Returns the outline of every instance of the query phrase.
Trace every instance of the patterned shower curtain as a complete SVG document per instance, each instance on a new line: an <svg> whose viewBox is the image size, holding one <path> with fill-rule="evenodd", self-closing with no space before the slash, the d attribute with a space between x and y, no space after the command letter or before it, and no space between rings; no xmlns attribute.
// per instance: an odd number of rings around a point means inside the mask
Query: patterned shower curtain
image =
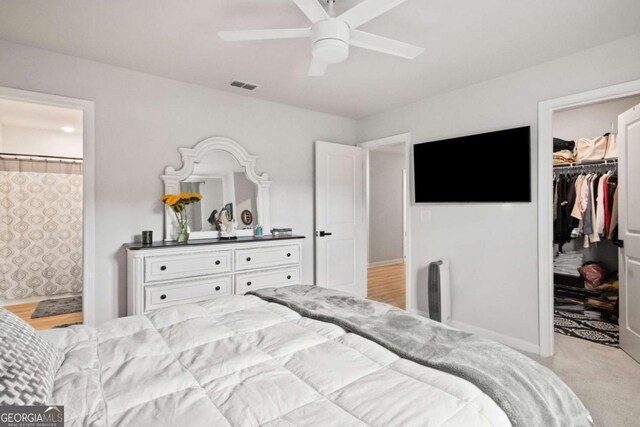
<svg viewBox="0 0 640 427"><path fill-rule="evenodd" d="M81 293L83 288L82 277L82 164L71 163L0 159L0 302L7 304L13 300L39 296L49 296L68 293Z"/></svg>

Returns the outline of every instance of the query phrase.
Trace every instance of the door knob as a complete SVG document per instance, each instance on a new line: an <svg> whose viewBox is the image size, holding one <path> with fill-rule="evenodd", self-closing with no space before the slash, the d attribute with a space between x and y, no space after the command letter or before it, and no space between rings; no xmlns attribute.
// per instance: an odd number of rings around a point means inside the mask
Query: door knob
<svg viewBox="0 0 640 427"><path fill-rule="evenodd" d="M332 233L330 232L320 231L319 234L320 237L323 237L332 235Z"/></svg>

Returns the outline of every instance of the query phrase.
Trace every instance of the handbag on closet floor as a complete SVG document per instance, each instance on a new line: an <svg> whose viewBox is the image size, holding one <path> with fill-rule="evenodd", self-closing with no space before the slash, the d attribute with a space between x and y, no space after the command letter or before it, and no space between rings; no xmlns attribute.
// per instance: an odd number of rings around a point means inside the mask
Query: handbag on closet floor
<svg viewBox="0 0 640 427"><path fill-rule="evenodd" d="M598 160L604 159L607 151L608 140L608 136L604 135L593 139L581 138L576 141L576 161L578 162Z"/></svg>

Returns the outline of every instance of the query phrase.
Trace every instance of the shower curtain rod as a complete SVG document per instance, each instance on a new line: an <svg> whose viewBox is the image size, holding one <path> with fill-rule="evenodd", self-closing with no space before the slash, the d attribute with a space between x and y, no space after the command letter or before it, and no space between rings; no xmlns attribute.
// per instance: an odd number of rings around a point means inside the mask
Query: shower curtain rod
<svg viewBox="0 0 640 427"><path fill-rule="evenodd" d="M28 154L12 153L0 153L0 158L6 158L18 160L28 160L28 159L45 161L49 160L60 161L83 162L82 158L69 157L57 156L48 156Z"/></svg>

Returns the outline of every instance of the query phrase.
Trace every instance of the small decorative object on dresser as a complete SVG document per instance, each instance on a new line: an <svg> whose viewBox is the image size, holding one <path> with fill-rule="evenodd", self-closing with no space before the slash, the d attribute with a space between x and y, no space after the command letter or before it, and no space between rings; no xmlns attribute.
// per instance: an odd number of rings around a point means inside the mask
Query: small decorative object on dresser
<svg viewBox="0 0 640 427"><path fill-rule="evenodd" d="M281 227L279 228L274 228L270 231L274 237L284 237L291 236L292 234L292 228L286 227Z"/></svg>
<svg viewBox="0 0 640 427"><path fill-rule="evenodd" d="M243 294L249 290L267 287L292 285L300 283L301 253L301 243L303 236L276 237L266 236L262 238L240 237L235 240L194 240L184 244L173 242L156 242L151 245L136 243L124 245L127 249L128 315L143 314L156 309L172 305L206 300L228 295Z"/></svg>
<svg viewBox="0 0 640 427"><path fill-rule="evenodd" d="M251 225L253 221L253 216L250 210L243 210L241 214L241 219L244 225Z"/></svg>
<svg viewBox="0 0 640 427"><path fill-rule="evenodd" d="M148 245L152 243L153 241L153 231L147 230L149 231L142 231L141 240L143 244Z"/></svg>
<svg viewBox="0 0 640 427"><path fill-rule="evenodd" d="M219 221L221 225L220 232L220 239L237 239L236 232L236 222L232 215L232 205L228 204L221 212L219 217Z"/></svg>
<svg viewBox="0 0 640 427"><path fill-rule="evenodd" d="M189 237L189 226L188 221L192 206L202 199L202 195L195 193L182 193L178 194L166 194L160 200L169 207L173 211L179 227L179 232L176 240L180 243L184 243L188 241Z"/></svg>

